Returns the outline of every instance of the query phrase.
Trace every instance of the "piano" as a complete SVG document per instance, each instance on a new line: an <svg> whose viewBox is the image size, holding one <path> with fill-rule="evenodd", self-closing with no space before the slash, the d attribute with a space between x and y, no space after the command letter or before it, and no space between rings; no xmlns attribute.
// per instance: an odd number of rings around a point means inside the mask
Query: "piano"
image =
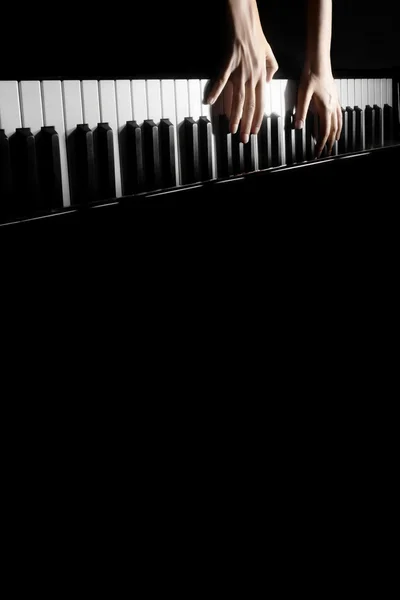
<svg viewBox="0 0 400 600"><path fill-rule="evenodd" d="M138 207L171 207L214 202L223 197L232 198L239 194L266 201L264 190L277 186L292 190L300 179L324 177L337 182L337 177L356 177L367 186L369 180L365 176L369 169L386 169L386 176L396 183L400 155L399 106L399 73L395 70L365 73L335 73L342 107L343 127L341 138L334 146L332 155L315 160L314 147L319 120L309 112L304 130L294 130L294 113L297 89L295 80L275 78L266 88L265 114L260 132L245 145L240 142L238 134L230 135L222 101L211 107L202 103L208 79L138 79L120 78L91 79L69 78L0 80L0 224L4 227L26 224L77 222L91 214L107 219Z"/></svg>

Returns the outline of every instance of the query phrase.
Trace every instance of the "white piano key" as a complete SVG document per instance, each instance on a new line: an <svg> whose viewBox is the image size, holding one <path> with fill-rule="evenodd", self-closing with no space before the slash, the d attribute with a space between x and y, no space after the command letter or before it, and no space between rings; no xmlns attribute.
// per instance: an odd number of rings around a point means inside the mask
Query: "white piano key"
<svg viewBox="0 0 400 600"><path fill-rule="evenodd" d="M341 82L341 103L343 110L344 108L345 110L348 105L348 80L346 79L342 79Z"/></svg>
<svg viewBox="0 0 400 600"><path fill-rule="evenodd" d="M32 134L36 135L40 130L43 125L43 116L41 92L40 81L21 81L19 85L21 107L22 127L30 127Z"/></svg>
<svg viewBox="0 0 400 600"><path fill-rule="evenodd" d="M64 103L64 108L65 126L67 138L76 129L77 125L83 124L81 88L80 80L65 80L62 84Z"/></svg>
<svg viewBox="0 0 400 600"><path fill-rule="evenodd" d="M338 95L339 101L340 106L342 106L341 97L341 80L339 79L334 79Z"/></svg>
<svg viewBox="0 0 400 600"><path fill-rule="evenodd" d="M188 82L189 104L189 109L190 115L196 122L201 115L201 101L200 103L201 95L200 80L196 79L190 79Z"/></svg>
<svg viewBox="0 0 400 600"><path fill-rule="evenodd" d="M18 88L18 83L15 81L0 81L0 128L4 129L5 133L8 137L14 133L15 133L15 129L21 127L21 121L20 102Z"/></svg>
<svg viewBox="0 0 400 600"><path fill-rule="evenodd" d="M161 80L161 94L162 114L162 118L170 120L174 127L173 132L174 130L175 159L175 169L177 186L180 184L180 175L178 162L179 158L178 154L177 139L176 114L175 89L175 85L174 80Z"/></svg>
<svg viewBox="0 0 400 600"><path fill-rule="evenodd" d="M99 99L99 93L98 82L94 80L83 80L81 84L83 115L83 122L88 125L90 129L94 130L101 121Z"/></svg>
<svg viewBox="0 0 400 600"><path fill-rule="evenodd" d="M381 80L382 84L382 106L383 108L386 103L387 105L387 79L383 79Z"/></svg>
<svg viewBox="0 0 400 600"><path fill-rule="evenodd" d="M354 85L354 105L360 107L358 108L363 108L362 105L362 84L361 79L356 79Z"/></svg>
<svg viewBox="0 0 400 600"><path fill-rule="evenodd" d="M177 136L179 141L179 133L185 118L189 116L189 108L188 85L188 81L185 79L179 79L175 81L175 89L176 111ZM179 181L182 182L182 167L181 152L182 150L180 145L178 142L179 174Z"/></svg>
<svg viewBox="0 0 400 600"><path fill-rule="evenodd" d="M67 151L63 101L61 85L61 81L43 81L41 85L43 109L43 118L45 126L53 126L58 134L59 138L60 154L61 174L63 198L63 203L64 207L70 206L70 195L68 171Z"/></svg>
<svg viewBox="0 0 400 600"><path fill-rule="evenodd" d="M375 90L374 79L368 79L368 104L372 107L375 103Z"/></svg>
<svg viewBox="0 0 400 600"><path fill-rule="evenodd" d="M133 110L133 119L140 125L142 125L144 120L148 119L147 101L146 82L145 80L131 80L131 90Z"/></svg>
<svg viewBox="0 0 400 600"><path fill-rule="evenodd" d="M387 86L387 102L389 106L393 107L393 82L391 78L389 78L386 80Z"/></svg>
<svg viewBox="0 0 400 600"><path fill-rule="evenodd" d="M270 116L272 111L271 104L271 83L264 83L265 87L265 101L264 114L268 116Z"/></svg>
<svg viewBox="0 0 400 600"><path fill-rule="evenodd" d="M271 108L272 112L278 115L281 115L281 93L280 80L272 80L269 85L271 86Z"/></svg>
<svg viewBox="0 0 400 600"><path fill-rule="evenodd" d="M368 81L367 79L363 79L361 80L362 92L362 106L359 108L365 109L365 108L368 104Z"/></svg>
<svg viewBox="0 0 400 600"><path fill-rule="evenodd" d="M354 108L355 104L355 80L353 79L348 79L347 82L348 101L348 105L350 108Z"/></svg>
<svg viewBox="0 0 400 600"><path fill-rule="evenodd" d="M118 128L119 134L125 126L127 121L133 120L132 102L131 93L131 87L130 80L116 80L116 96L117 106Z"/></svg>
<svg viewBox="0 0 400 600"><path fill-rule="evenodd" d="M294 89L295 84L293 81L283 80L277 80L280 84L280 94L281 106L280 113L282 117L282 127L281 131L282 135L282 158L283 164L286 164L286 136L285 132L286 120L286 115L287 111L293 112L295 105L295 93ZM294 129L291 133L292 140L294 140Z"/></svg>
<svg viewBox="0 0 400 600"><path fill-rule="evenodd" d="M160 80L147 80L147 96L148 114L148 118L151 119L158 125L162 117L161 93Z"/></svg>
<svg viewBox="0 0 400 600"><path fill-rule="evenodd" d="M210 105L206 105L202 103L202 100L204 96L204 92L208 83L208 80L204 79L200 81L201 95L201 106L202 116L207 116L211 123L213 124L212 114L212 110ZM213 178L217 178L216 150L216 137L213 129L212 138L212 174Z"/></svg>
<svg viewBox="0 0 400 600"><path fill-rule="evenodd" d="M376 96L375 103L380 107L383 109L383 105L382 101L383 95L383 87L385 83L385 79L377 79L376 82L375 88L376 92Z"/></svg>
<svg viewBox="0 0 400 600"><path fill-rule="evenodd" d="M382 87L384 80L378 78L374 80L374 92L375 96L374 100L374 104L381 108L381 128L379 134L379 145L382 146L384 145L384 114L382 100Z"/></svg>
<svg viewBox="0 0 400 600"><path fill-rule="evenodd" d="M102 122L107 122L111 128L113 133L114 158L115 178L115 190L117 198L121 197L122 193L121 178L120 153L118 134L118 124L116 100L115 87L115 81L111 80L102 80L99 82L100 104L100 111Z"/></svg>

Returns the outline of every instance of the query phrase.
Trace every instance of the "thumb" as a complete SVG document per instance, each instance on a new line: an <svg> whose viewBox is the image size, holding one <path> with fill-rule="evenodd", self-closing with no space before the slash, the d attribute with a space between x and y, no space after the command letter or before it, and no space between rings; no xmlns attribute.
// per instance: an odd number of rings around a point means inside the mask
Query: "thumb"
<svg viewBox="0 0 400 600"><path fill-rule="evenodd" d="M313 93L312 87L309 85L304 85L300 84L298 91L297 103L295 117L295 129L302 129L305 121L310 103Z"/></svg>

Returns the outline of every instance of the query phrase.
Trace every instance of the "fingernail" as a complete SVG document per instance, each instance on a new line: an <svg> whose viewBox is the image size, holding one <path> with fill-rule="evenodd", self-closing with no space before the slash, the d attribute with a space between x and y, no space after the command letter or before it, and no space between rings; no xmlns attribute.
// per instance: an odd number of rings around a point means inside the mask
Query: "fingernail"
<svg viewBox="0 0 400 600"><path fill-rule="evenodd" d="M211 105L214 104L215 100L215 98L211 97L209 99L208 97L207 103Z"/></svg>
<svg viewBox="0 0 400 600"><path fill-rule="evenodd" d="M296 120L295 125L295 129L302 129L304 125L304 122L301 120Z"/></svg>
<svg viewBox="0 0 400 600"><path fill-rule="evenodd" d="M245 144L247 143L249 139L249 135L247 133L243 135L243 143Z"/></svg>
<svg viewBox="0 0 400 600"><path fill-rule="evenodd" d="M256 127L254 130L254 134L257 135L260 129L260 127Z"/></svg>
<svg viewBox="0 0 400 600"><path fill-rule="evenodd" d="M232 134L235 134L237 131L239 123L238 125L238 123L234 123L232 126L231 131Z"/></svg>

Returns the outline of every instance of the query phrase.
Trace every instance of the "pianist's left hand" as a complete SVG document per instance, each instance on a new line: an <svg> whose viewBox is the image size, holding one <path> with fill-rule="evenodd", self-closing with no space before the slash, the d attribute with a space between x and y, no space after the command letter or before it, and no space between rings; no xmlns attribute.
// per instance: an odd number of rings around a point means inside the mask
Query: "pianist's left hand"
<svg viewBox="0 0 400 600"><path fill-rule="evenodd" d="M263 118L265 99L265 81L270 82L273 76L278 69L278 64L271 48L264 35L258 11L256 0L228 0L230 40L227 60L224 68L205 99L206 103L213 104L222 93L223 95L225 113L230 120L230 133L236 133L240 122L240 138L243 143L248 143L250 133L258 133Z"/></svg>

